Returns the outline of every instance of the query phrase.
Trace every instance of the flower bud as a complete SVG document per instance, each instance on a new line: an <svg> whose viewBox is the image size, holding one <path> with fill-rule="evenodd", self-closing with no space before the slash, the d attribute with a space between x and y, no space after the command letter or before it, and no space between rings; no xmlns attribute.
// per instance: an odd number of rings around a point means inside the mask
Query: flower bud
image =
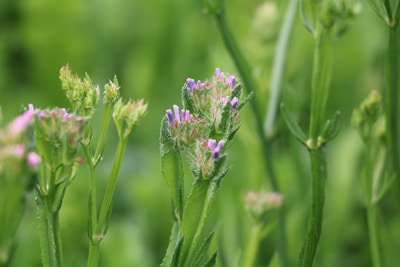
<svg viewBox="0 0 400 267"><path fill-rule="evenodd" d="M143 100L133 101L131 100L126 103L123 103L122 99L119 99L114 106L113 118L120 138L126 139L134 128L142 118L146 115L147 109L147 105Z"/></svg>

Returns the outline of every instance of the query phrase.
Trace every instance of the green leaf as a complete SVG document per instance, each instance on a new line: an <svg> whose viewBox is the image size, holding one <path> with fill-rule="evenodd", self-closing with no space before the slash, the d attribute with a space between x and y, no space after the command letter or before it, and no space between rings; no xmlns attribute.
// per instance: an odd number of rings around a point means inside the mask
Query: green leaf
<svg viewBox="0 0 400 267"><path fill-rule="evenodd" d="M200 266L204 265L207 261L207 257L209 249L215 233L213 230L209 235L204 241L197 251L196 250L190 262L195 264L190 264L190 266Z"/></svg>
<svg viewBox="0 0 400 267"><path fill-rule="evenodd" d="M217 252L215 252L210 258L202 267L211 267L215 266L217 257Z"/></svg>
<svg viewBox="0 0 400 267"><path fill-rule="evenodd" d="M229 129L230 127L228 126L232 125L232 106L229 101L224 107L222 113L221 117L221 121L219 125L218 126L218 130L224 133L226 133L227 130L231 130Z"/></svg>
<svg viewBox="0 0 400 267"><path fill-rule="evenodd" d="M177 215L181 218L176 218L179 220L181 219L183 212L183 182L184 176L181 157L180 152L176 147L170 135L169 130L169 123L166 115L162 121L161 128L160 144L161 156L161 168L162 174L165 180L172 195L173 208L176 209Z"/></svg>
<svg viewBox="0 0 400 267"><path fill-rule="evenodd" d="M174 222L171 232L168 246L166 254L163 259L162 264L161 262L160 267L167 267L171 266L174 256L177 252L178 245L179 225L177 222Z"/></svg>
<svg viewBox="0 0 400 267"><path fill-rule="evenodd" d="M278 254L279 253L275 252L268 266L269 267L277 267L281 266L279 264L279 259Z"/></svg>
<svg viewBox="0 0 400 267"><path fill-rule="evenodd" d="M178 242L173 255L170 267L174 267L179 266L179 260L181 253L182 248L184 243L184 238L180 238L179 242Z"/></svg>
<svg viewBox="0 0 400 267"><path fill-rule="evenodd" d="M305 134L298 124L293 120L286 108L285 104L283 102L281 105L281 109L282 115L289 129L296 139L306 146L307 146L306 141L307 143L307 138Z"/></svg>
<svg viewBox="0 0 400 267"><path fill-rule="evenodd" d="M319 138L319 145L322 145L329 141L334 139L338 134L340 130L341 126L341 123L340 118L341 114L338 110L331 119L326 121L326 122L323 128L322 133Z"/></svg>
<svg viewBox="0 0 400 267"><path fill-rule="evenodd" d="M193 240L197 229L199 225L202 220L203 209L204 203L208 193L208 189L210 184L210 180L197 179L194 184L192 190L189 195L187 201L184 211L183 215L182 226L182 235L185 239L182 250L182 254L180 262L181 264L186 263L190 248L193 244Z"/></svg>

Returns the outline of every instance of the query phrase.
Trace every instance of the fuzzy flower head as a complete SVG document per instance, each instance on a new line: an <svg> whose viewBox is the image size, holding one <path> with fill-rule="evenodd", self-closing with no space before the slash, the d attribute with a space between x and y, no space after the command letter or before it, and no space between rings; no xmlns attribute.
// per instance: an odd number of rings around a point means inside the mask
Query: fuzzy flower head
<svg viewBox="0 0 400 267"><path fill-rule="evenodd" d="M127 139L130 134L140 121L147 113L147 103L144 102L144 100L133 101L131 100L125 103L120 98L114 105L113 117L118 133L119 137L122 139Z"/></svg>
<svg viewBox="0 0 400 267"><path fill-rule="evenodd" d="M223 157L222 151L226 141L222 140L218 141L214 139L199 139L196 143L195 152L192 166L192 170L195 176L206 180L211 178L215 176L220 170L223 164L222 160L224 156Z"/></svg>
<svg viewBox="0 0 400 267"><path fill-rule="evenodd" d="M254 222L259 223L267 223L272 220L275 216L274 214L276 210L278 210L283 203L283 198L282 194L273 192L255 191L250 191L245 195L244 200L246 207L246 209L249 213Z"/></svg>
<svg viewBox="0 0 400 267"><path fill-rule="evenodd" d="M38 110L36 113L35 127L36 131L36 141L39 154L41 155L46 163L55 168L61 164L64 165L69 165L73 163L79 146L83 136L86 123L86 119L80 116L70 113L69 114L65 108L56 108L52 109Z"/></svg>
<svg viewBox="0 0 400 267"><path fill-rule="evenodd" d="M193 113L202 118L219 133L225 132L234 129L239 125L238 122L239 110L241 106L239 104L242 91L242 88L240 83L234 75L226 74L217 68L213 77L209 80L195 82L194 78L187 78L186 82L183 88L184 103Z"/></svg>
<svg viewBox="0 0 400 267"><path fill-rule="evenodd" d="M186 109L182 109L177 105L173 105L173 109L167 109L166 114L170 127L170 134L176 141L180 145L187 145L193 143L197 139L204 134L204 129L206 125L203 120L192 115L190 111Z"/></svg>

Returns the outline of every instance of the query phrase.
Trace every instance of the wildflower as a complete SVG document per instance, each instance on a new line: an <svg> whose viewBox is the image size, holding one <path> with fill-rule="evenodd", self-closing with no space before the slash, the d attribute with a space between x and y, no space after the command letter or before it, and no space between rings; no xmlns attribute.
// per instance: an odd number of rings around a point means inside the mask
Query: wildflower
<svg viewBox="0 0 400 267"><path fill-rule="evenodd" d="M217 144L215 139L210 139L207 141L207 145L209 149L210 149L213 154L213 159L216 160L220 158L220 154L221 150L224 145L224 140L220 140Z"/></svg>
<svg viewBox="0 0 400 267"><path fill-rule="evenodd" d="M235 110L237 106L238 102L238 98L236 97L234 97L231 102L232 108Z"/></svg>
<svg viewBox="0 0 400 267"><path fill-rule="evenodd" d="M194 79L190 78L187 78L186 81L187 86L190 92L192 92L195 85L195 83Z"/></svg>
<svg viewBox="0 0 400 267"><path fill-rule="evenodd" d="M193 119L193 115L191 115L189 110L184 110L186 109L179 110L179 106L175 105L173 105L173 108L174 112L171 111L171 109L166 110L166 113L171 126L174 126L176 122L178 125L182 122L189 122Z"/></svg>
<svg viewBox="0 0 400 267"><path fill-rule="evenodd" d="M236 77L233 75L229 76L226 80L226 84L232 89L234 89L236 82Z"/></svg>

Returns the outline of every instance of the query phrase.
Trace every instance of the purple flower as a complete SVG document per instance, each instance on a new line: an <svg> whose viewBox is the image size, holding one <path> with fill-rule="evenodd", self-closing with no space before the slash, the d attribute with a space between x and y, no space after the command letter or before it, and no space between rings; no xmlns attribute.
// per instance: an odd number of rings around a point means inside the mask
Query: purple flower
<svg viewBox="0 0 400 267"><path fill-rule="evenodd" d="M193 116L191 115L189 110L184 110L186 109L179 110L179 106L177 105L173 105L173 113L171 109L166 110L166 113L171 126L175 126L175 122L179 124L181 122L188 122L192 120Z"/></svg>
<svg viewBox="0 0 400 267"><path fill-rule="evenodd" d="M224 105L229 101L230 97L228 96L224 97L221 99L222 104L224 104Z"/></svg>
<svg viewBox="0 0 400 267"><path fill-rule="evenodd" d="M176 119L177 123L180 123L180 117L179 106L175 105L173 105L174 112L175 116L175 121Z"/></svg>
<svg viewBox="0 0 400 267"><path fill-rule="evenodd" d="M224 79L224 72L222 72L221 73L220 68L216 68L215 71L215 75L218 80L220 80Z"/></svg>
<svg viewBox="0 0 400 267"><path fill-rule="evenodd" d="M195 83L194 79L190 78L187 78L186 81L187 86L190 92L192 92L195 85Z"/></svg>
<svg viewBox="0 0 400 267"><path fill-rule="evenodd" d="M29 166L29 167L34 168L38 166L41 162L41 158L37 153L33 152L29 152L27 155L27 162Z"/></svg>
<svg viewBox="0 0 400 267"><path fill-rule="evenodd" d="M166 110L166 113L169 121L171 125L174 125L175 122L171 109L167 109L169 110Z"/></svg>
<svg viewBox="0 0 400 267"><path fill-rule="evenodd" d="M236 77L234 75L230 75L232 76L229 76L226 80L227 85L229 85L232 90L235 86L236 82Z"/></svg>
<svg viewBox="0 0 400 267"><path fill-rule="evenodd" d="M231 102L232 108L235 109L236 109L238 102L238 98L236 97L234 97Z"/></svg>
<svg viewBox="0 0 400 267"><path fill-rule="evenodd" d="M207 143L208 148L210 149L213 154L213 159L215 160L219 159L221 150L224 145L224 140L220 140L217 144L215 139L209 139Z"/></svg>

